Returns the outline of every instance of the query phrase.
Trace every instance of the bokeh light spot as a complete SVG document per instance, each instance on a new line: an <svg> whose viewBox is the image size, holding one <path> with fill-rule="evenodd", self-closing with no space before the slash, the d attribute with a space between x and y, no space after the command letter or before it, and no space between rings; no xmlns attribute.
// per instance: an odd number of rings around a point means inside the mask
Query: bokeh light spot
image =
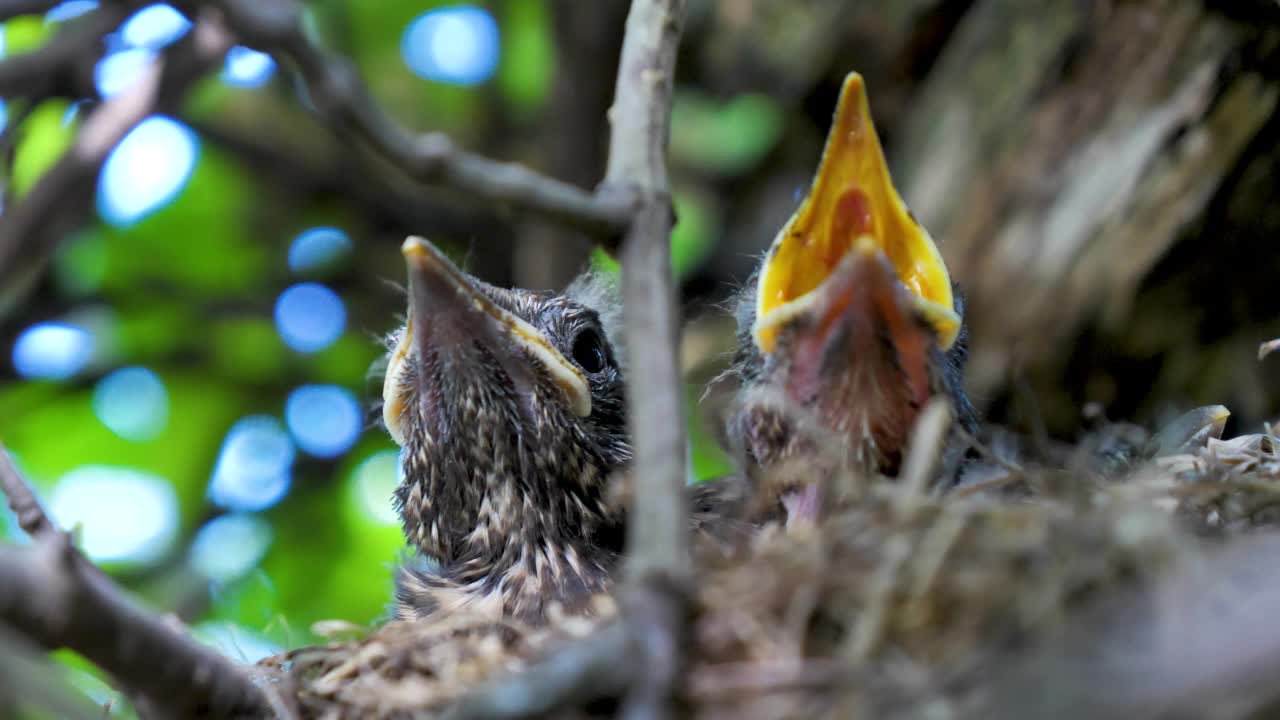
<svg viewBox="0 0 1280 720"><path fill-rule="evenodd" d="M62 528L80 525L82 547L91 559L100 562L128 562L144 564L160 559L176 539L178 527L178 502L170 483L163 478L131 468L87 465L68 472L56 484L50 500L50 512Z"/></svg>
<svg viewBox="0 0 1280 720"><path fill-rule="evenodd" d="M292 391L286 401L285 416L286 423L299 448L311 455L322 458L331 458L346 452L354 443L360 433L362 422L360 405L353 394L344 388L331 385L306 385Z"/></svg>
<svg viewBox="0 0 1280 720"><path fill-rule="evenodd" d="M130 132L108 157L100 175L98 199L98 210L106 221L116 227L129 226L174 199L185 186L195 167L199 152L199 144L194 132L184 125L166 117L154 116L145 120Z"/></svg>
<svg viewBox="0 0 1280 720"><path fill-rule="evenodd" d="M257 566L266 553L272 541L272 527L264 520L256 515L232 514L213 519L199 530L190 548L190 560L195 569L210 580L217 582L227 582L239 578Z"/></svg>
<svg viewBox="0 0 1280 720"><path fill-rule="evenodd" d="M95 414L102 423L113 432L123 438L136 441L144 441L156 437L167 425L169 407L167 391L161 379L151 370L140 367L130 367L116 370L99 381L94 391L92 404Z"/></svg>
<svg viewBox="0 0 1280 720"><path fill-rule="evenodd" d="M361 508L365 513L380 524L395 525L400 521L392 503L393 493L403 478L402 451L387 449L372 454L356 466L351 476L350 481Z"/></svg>
<svg viewBox="0 0 1280 720"><path fill-rule="evenodd" d="M94 344L92 335L81 327L59 323L40 323L27 329L19 336L14 345L12 358L14 369L20 376L30 379L64 380L71 377L83 369L93 355Z"/></svg>
<svg viewBox="0 0 1280 720"><path fill-rule="evenodd" d="M279 297L275 305L275 320L278 331L285 343L294 350L305 353L316 352L333 344L341 335L345 327L346 317L345 305L338 295L325 286L315 283L300 283L286 289Z"/></svg>
<svg viewBox="0 0 1280 720"><path fill-rule="evenodd" d="M228 51L222 75L223 81L229 85L248 88L255 88L264 85L273 75L275 68L275 61L270 55L242 46L234 46Z"/></svg>
<svg viewBox="0 0 1280 720"><path fill-rule="evenodd" d="M156 57L156 52L146 48L128 48L108 54L97 63L94 70L95 87L102 98L110 98L126 90L133 85Z"/></svg>
<svg viewBox="0 0 1280 720"><path fill-rule="evenodd" d="M352 243L348 235L341 230L333 227L322 226L309 229L299 234L291 244L288 255L288 264L291 271L300 275L310 275L332 268L348 256L352 249Z"/></svg>
<svg viewBox="0 0 1280 720"><path fill-rule="evenodd" d="M402 37L401 48L404 61L414 73L429 80L462 85L475 85L489 78L497 68L500 49L498 25L486 10L471 5L459 5L435 9L421 15L410 24Z"/></svg>
<svg viewBox="0 0 1280 720"><path fill-rule="evenodd" d="M269 416L250 416L240 420L229 430L219 454L209 488L209 498L215 504L233 511L253 512L266 509L280 501L289 489L295 453L294 444L277 419Z"/></svg>
<svg viewBox="0 0 1280 720"><path fill-rule="evenodd" d="M63 22L85 14L97 8L99 3L95 0L69 0L50 9L45 16L46 22L53 23Z"/></svg>
<svg viewBox="0 0 1280 720"><path fill-rule="evenodd" d="M125 44L132 47L160 49L176 41L188 32L192 25L191 21L171 5L159 3L141 8L122 25L120 33Z"/></svg>

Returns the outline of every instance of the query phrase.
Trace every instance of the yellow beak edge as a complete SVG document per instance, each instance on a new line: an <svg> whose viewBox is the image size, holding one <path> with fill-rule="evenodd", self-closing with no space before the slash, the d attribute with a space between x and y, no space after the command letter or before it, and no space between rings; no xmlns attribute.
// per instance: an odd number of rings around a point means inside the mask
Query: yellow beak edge
<svg viewBox="0 0 1280 720"><path fill-rule="evenodd" d="M752 337L763 352L773 352L780 327L804 308L811 296L856 244L865 247L867 239L890 260L902 283L910 290L920 314L935 329L941 348L948 349L955 341L960 325L947 269L931 236L914 218L892 184L884 154L873 124L862 77L852 72L846 77L816 176L806 197L773 241L758 281L756 319Z"/></svg>

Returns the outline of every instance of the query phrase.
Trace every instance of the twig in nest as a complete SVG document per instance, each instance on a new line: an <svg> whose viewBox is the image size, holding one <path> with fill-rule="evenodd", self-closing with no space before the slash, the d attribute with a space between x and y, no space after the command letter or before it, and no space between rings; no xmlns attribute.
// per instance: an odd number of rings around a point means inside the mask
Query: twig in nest
<svg viewBox="0 0 1280 720"><path fill-rule="evenodd" d="M456 703L443 715L442 720L507 720L548 715L557 710L583 704L598 698L618 695L626 690L635 669L627 660L636 656L631 630L623 620L617 620L606 625L585 639L575 641L553 652L516 675L499 678L469 693Z"/></svg>
<svg viewBox="0 0 1280 720"><path fill-rule="evenodd" d="M854 672L844 664L833 660L787 658L775 660L730 663L700 668L692 673L688 682L690 696L703 701L738 699L747 694L829 689L850 683Z"/></svg>
<svg viewBox="0 0 1280 720"><path fill-rule="evenodd" d="M925 406L915 424L915 429L900 478L901 486L895 499L894 510L905 523L917 515L926 496L925 491L936 470L952 419L952 412L948 399L937 397ZM917 545L908 534L890 537L872 579L873 590L848 639L848 653L854 660L865 660L878 648L886 629L885 625L898 579Z"/></svg>

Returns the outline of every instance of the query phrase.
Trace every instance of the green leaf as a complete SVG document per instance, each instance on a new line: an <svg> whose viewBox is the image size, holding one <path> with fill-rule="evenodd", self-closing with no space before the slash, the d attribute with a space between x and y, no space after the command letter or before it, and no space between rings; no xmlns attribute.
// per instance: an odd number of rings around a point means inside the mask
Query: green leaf
<svg viewBox="0 0 1280 720"><path fill-rule="evenodd" d="M97 292L105 281L109 252L103 233L96 229L83 230L77 233L59 249L54 259L53 269L59 288L73 297L82 297Z"/></svg>
<svg viewBox="0 0 1280 720"><path fill-rule="evenodd" d="M673 199L678 220L672 232L672 259L673 271L677 280L682 280L700 268L713 249L718 232L717 216L712 207L712 202L706 194L690 189L677 188Z"/></svg>
<svg viewBox="0 0 1280 720"><path fill-rule="evenodd" d="M319 352L306 356L307 375L317 382L349 385L353 379L363 379L370 366L384 350L374 339L350 333L346 333L330 346Z"/></svg>
<svg viewBox="0 0 1280 720"><path fill-rule="evenodd" d="M672 233L672 267L677 281L684 279L701 267L713 249L719 232L718 217L711 205L710 199L703 193L692 189L682 190L678 189L675 194L674 203L678 219ZM597 247L591 253L591 263L594 271L617 276L621 269L619 262L603 250Z"/></svg>
<svg viewBox="0 0 1280 720"><path fill-rule="evenodd" d="M206 144L188 185L177 199L128 229L103 228L107 251L106 270L101 289L104 294L135 295L141 288L156 285L156 281L200 295L219 298L261 290L271 273L271 248L247 231L250 200L254 198L255 179L240 163Z"/></svg>
<svg viewBox="0 0 1280 720"><path fill-rule="evenodd" d="M85 463L138 468L169 480L177 493L184 522L191 522L204 505L205 488L224 433L244 408L246 397L234 386L213 382L206 374L185 374L160 371L169 399L169 420L164 430L154 439L143 442L130 441L113 434L93 413L91 390L41 392L20 386L0 392L0 407L7 409L0 423L0 436L21 458L24 471L41 488L48 490L63 474Z"/></svg>
<svg viewBox="0 0 1280 720"><path fill-rule="evenodd" d="M531 115L542 107L547 97L555 71L554 34L551 15L545 0L525 0L507 4L502 20L502 39L501 56L498 71L498 83L508 102L517 113Z"/></svg>
<svg viewBox="0 0 1280 720"><path fill-rule="evenodd" d="M691 458L690 472L699 482L724 476L732 470L732 464L727 454L707 431L705 423L698 400L702 389L695 385L685 385L685 396L686 410L688 421Z"/></svg>
<svg viewBox="0 0 1280 720"><path fill-rule="evenodd" d="M261 317L235 317L214 322L208 335L208 348L214 365L222 375L238 382L257 384L277 381L283 378L288 362L288 354L279 337L272 320Z"/></svg>
<svg viewBox="0 0 1280 720"><path fill-rule="evenodd" d="M36 107L23 125L21 138L16 147L13 165L13 187L18 196L25 195L48 169L54 165L70 145L74 137L77 123L73 121L64 125L63 119L69 106L65 100L49 100Z"/></svg>
<svg viewBox="0 0 1280 720"><path fill-rule="evenodd" d="M42 16L19 16L3 24L3 29L6 54L21 54L37 49L52 35L58 25L51 23L46 23Z"/></svg>
<svg viewBox="0 0 1280 720"><path fill-rule="evenodd" d="M750 94L739 95L725 103L717 103L709 95L689 90L678 90L673 100L671 140L672 154L680 160L699 168L719 173L734 174L742 172L759 162L779 139L783 123L782 113L773 101L766 96Z"/></svg>

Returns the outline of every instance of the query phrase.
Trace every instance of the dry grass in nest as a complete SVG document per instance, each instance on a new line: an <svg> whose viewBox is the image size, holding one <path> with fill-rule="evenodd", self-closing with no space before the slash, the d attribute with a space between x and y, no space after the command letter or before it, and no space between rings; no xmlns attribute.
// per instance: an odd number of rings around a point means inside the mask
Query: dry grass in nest
<svg viewBox="0 0 1280 720"><path fill-rule="evenodd" d="M1010 707L1048 703L1043 687L1060 684L1068 706L1096 693L1082 681L1099 664L1083 660L1113 650L1117 617L1131 632L1161 635L1146 609L1158 594L1164 624L1211 627L1233 604L1230 588L1219 598L1204 583L1230 584L1221 578L1189 581L1207 568L1222 570L1215 553L1241 529L1270 524L1280 503L1280 460L1273 437L1260 435L1228 441L1213 440L1192 452L1158 458L1122 475L1029 471L983 490L932 497L886 480L875 481L819 526L766 530L735 556L711 555L700 558L690 661L683 692L694 714L706 718L917 717L1019 717ZM482 680L517 670L557 641L591 632L592 622L576 618L542 630L456 616L442 623L392 623L361 640L296 650L265 662L271 682L295 702L301 717L429 717ZM1198 661L1153 642L1129 664L1144 669L1176 657L1183 663L1163 672L1167 680ZM1027 675L1046 660L1081 660L1076 670ZM1107 691L1131 705L1145 697L1134 683ZM1280 590L1263 596L1280 601Z"/></svg>

